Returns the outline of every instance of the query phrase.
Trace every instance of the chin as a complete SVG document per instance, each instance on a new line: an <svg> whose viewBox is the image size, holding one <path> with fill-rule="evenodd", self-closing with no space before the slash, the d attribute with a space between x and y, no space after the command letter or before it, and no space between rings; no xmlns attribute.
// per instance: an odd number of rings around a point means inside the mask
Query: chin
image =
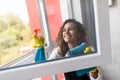
<svg viewBox="0 0 120 80"><path fill-rule="evenodd" d="M71 41L71 39L64 39L64 40L66 43L70 43Z"/></svg>
<svg viewBox="0 0 120 80"><path fill-rule="evenodd" d="M67 40L64 42L69 43L71 42Z"/></svg>

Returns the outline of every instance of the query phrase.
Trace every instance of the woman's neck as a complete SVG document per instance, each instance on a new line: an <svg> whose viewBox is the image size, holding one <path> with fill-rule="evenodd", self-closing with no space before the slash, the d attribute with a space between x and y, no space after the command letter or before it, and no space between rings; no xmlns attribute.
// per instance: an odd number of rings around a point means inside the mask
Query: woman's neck
<svg viewBox="0 0 120 80"><path fill-rule="evenodd" d="M77 44L79 43L68 43L69 50L70 49L71 49L79 45Z"/></svg>

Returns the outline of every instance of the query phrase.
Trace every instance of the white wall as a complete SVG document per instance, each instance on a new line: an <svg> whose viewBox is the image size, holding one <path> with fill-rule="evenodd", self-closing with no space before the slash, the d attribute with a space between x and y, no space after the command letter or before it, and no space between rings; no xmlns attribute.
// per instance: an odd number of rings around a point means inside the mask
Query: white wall
<svg viewBox="0 0 120 80"><path fill-rule="evenodd" d="M112 52L112 60L113 58L112 63L112 64L102 66L101 68L103 73L104 80L120 80L120 74L119 76L120 72L120 0L112 0L114 1L112 6L108 9L110 9L110 22L111 34L111 38Z"/></svg>

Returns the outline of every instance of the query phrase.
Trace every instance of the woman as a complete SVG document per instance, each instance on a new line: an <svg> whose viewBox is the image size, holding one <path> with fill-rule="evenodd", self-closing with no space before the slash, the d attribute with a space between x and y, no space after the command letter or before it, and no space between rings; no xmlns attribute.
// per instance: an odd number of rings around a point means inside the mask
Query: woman
<svg viewBox="0 0 120 80"><path fill-rule="evenodd" d="M56 40L57 47L55 48L49 58L50 59L60 58L62 57L69 56L68 51L73 48L79 45L83 42L87 43L88 46L88 43L86 37L86 31L83 25L74 19L69 19L65 21L60 29L60 30L58 34L58 36ZM76 75L75 71L71 72L64 73L65 79L66 80L103 80L98 78L100 78L99 72L97 67L95 70L85 74L81 76L76 76Z"/></svg>

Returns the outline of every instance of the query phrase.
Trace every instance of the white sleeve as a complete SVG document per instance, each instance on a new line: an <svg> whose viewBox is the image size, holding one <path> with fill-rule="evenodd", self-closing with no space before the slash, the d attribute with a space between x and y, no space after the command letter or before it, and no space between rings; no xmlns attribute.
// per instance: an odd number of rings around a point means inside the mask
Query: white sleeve
<svg viewBox="0 0 120 80"><path fill-rule="evenodd" d="M100 70L101 69L97 67L98 71L99 71L98 76L96 79L91 76L89 72L90 78L90 80L103 80L102 74Z"/></svg>
<svg viewBox="0 0 120 80"><path fill-rule="evenodd" d="M50 60L54 59L59 58L58 52L59 50L59 48L55 48L50 55L48 59L49 60Z"/></svg>

